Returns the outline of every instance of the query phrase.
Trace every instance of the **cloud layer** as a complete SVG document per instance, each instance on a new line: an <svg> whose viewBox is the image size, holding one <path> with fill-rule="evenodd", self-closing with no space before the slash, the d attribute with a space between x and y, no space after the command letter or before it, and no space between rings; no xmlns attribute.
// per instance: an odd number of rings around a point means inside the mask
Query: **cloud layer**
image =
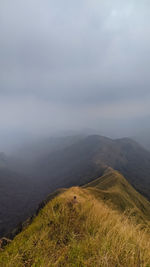
<svg viewBox="0 0 150 267"><path fill-rule="evenodd" d="M78 129L88 127L100 129L106 134L132 134L142 120L147 126L150 116L150 77L149 73L150 65L150 2L145 0L141 1L129 0L123 2L118 0L111 1L87 0L70 1L66 0L43 0L13 0L0 1L0 31L1 35L0 50L0 128L5 131L20 130L35 133L45 133L53 129Z"/></svg>

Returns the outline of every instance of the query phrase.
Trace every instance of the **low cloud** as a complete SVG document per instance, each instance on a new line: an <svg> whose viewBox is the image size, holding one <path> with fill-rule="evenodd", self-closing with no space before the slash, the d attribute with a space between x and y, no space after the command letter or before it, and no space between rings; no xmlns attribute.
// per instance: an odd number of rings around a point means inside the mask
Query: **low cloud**
<svg viewBox="0 0 150 267"><path fill-rule="evenodd" d="M87 127L98 129L107 134L112 133L118 135L118 130L124 129L124 133L129 135L138 130L139 122L144 121L146 126L149 122L150 112L149 104L150 98L149 90L150 86L149 72L150 66L150 3L146 1L127 1L123 3L118 0L114 1L78 1L72 2L68 0L60 1L34 1L5 0L0 2L0 30L1 34L0 53L0 122L1 130L11 133L12 129L17 132L20 128L26 132L47 134L52 128L59 129L71 128L77 130Z"/></svg>

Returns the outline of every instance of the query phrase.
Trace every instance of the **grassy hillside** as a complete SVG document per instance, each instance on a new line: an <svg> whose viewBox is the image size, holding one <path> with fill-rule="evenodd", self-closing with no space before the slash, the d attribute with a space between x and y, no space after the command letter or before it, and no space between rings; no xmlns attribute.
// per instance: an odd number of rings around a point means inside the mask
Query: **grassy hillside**
<svg viewBox="0 0 150 267"><path fill-rule="evenodd" d="M103 176L93 181L85 186L83 187L88 188L89 192L93 194L96 198L101 199L109 205L110 204L118 210L122 212L126 212L127 215L131 215L133 220L134 217L137 223L138 222L146 224L147 224L147 221L150 221L150 202L133 188L122 175L122 174L117 171L113 170L112 168L108 168L105 172Z"/></svg>
<svg viewBox="0 0 150 267"><path fill-rule="evenodd" d="M113 193L113 191L118 190L118 193L123 194L122 198L118 198L119 201L128 198L126 204L129 207L133 205L138 209L141 202L148 210L148 202L137 193L137 199L135 191L133 199L129 199L130 193L128 190L133 190L122 176L118 173L111 171L111 176L108 172L101 178L90 184L85 188L73 187L63 192L47 203L30 225L19 234L15 238L0 254L0 266L4 267L23 266L75 266L99 266L103 267L108 266L112 267L117 266L131 267L136 266L150 266L150 235L148 225L142 230L141 225L131 221L125 213L121 213L122 206L118 211L112 208L108 201L103 200L103 197L106 197L108 191ZM117 203L114 197L109 198L116 206ZM101 196L98 197L98 189ZM144 212L141 209L141 214Z"/></svg>

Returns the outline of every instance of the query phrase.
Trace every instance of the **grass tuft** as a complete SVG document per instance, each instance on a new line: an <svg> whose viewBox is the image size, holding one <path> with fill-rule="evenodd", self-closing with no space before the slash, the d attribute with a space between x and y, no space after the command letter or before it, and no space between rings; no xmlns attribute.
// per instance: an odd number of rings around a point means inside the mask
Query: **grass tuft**
<svg viewBox="0 0 150 267"><path fill-rule="evenodd" d="M0 254L0 266L4 267L33 266L57 266L59 267L64 266L68 267L72 266L76 267L89 266L107 266L112 267L116 266L131 267L143 266L146 267L150 266L150 236L147 228L141 229L140 224L136 224L130 221L126 215L114 210L104 203L103 200L98 199L86 188L73 187L69 189L49 202L39 213L30 226L14 238L12 243L5 248ZM76 201L73 200L76 195Z"/></svg>

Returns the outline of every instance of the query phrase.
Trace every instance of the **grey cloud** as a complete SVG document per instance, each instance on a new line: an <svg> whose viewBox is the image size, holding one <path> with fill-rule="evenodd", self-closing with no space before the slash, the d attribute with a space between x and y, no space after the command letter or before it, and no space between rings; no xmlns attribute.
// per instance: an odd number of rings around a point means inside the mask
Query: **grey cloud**
<svg viewBox="0 0 150 267"><path fill-rule="evenodd" d="M0 2L0 92L1 104L0 108L1 114L5 114L0 120L1 128L12 129L16 130L20 127L29 128L32 132L45 131L53 127L60 128L70 127L79 128L86 126L97 127L101 124L103 131L110 129L111 121L115 121L116 129L125 125L129 130L137 124L142 119L148 121L150 110L148 106L150 99L149 89L150 85L149 73L150 65L150 1L127 1L123 2L118 0L111 1L87 0L73 1L65 0L45 1L35 0L30 1L6 0Z"/></svg>

